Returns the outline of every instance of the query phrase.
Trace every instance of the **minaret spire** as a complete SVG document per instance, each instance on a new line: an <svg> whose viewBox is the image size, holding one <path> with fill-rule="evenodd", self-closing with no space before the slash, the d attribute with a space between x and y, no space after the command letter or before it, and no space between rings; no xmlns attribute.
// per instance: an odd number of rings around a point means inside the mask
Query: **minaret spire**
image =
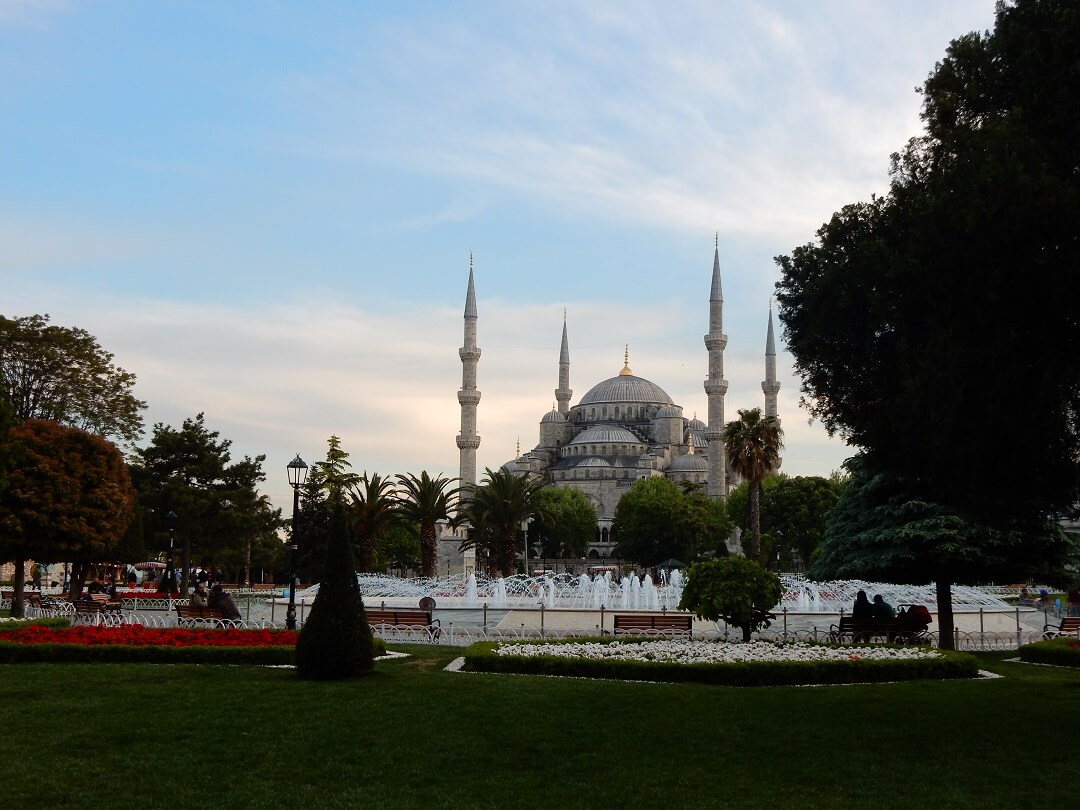
<svg viewBox="0 0 1080 810"><path fill-rule="evenodd" d="M477 310L474 285L473 258L470 250L470 264L464 318L464 345L458 350L462 365L462 386L458 393L458 398L461 409L461 426L456 442L460 452L459 475L462 485L476 485L476 451L480 444L480 437L477 433L477 406L481 396L476 387L477 377L477 367L481 353L477 345Z"/></svg>
<svg viewBox="0 0 1080 810"><path fill-rule="evenodd" d="M570 362L568 345L566 309L564 307L564 315L559 364L559 378L558 387L555 391L555 397L558 403L558 411L565 416L569 413L569 405L573 392L569 384Z"/></svg>
<svg viewBox="0 0 1080 810"><path fill-rule="evenodd" d="M765 357L765 379L761 384L765 399L764 415L778 418L777 395L781 387L776 378L776 357L772 311L771 299L770 299Z"/></svg>
<svg viewBox="0 0 1080 810"><path fill-rule="evenodd" d="M728 493L726 451L723 443L724 415L724 399L729 385L723 376L723 354L727 341L727 336L723 334L723 302L718 247L718 231L715 243L709 309L709 332L703 337L708 353L708 377L704 382L704 389L707 395L708 407L708 422L705 434L708 450L708 477L707 494L711 497L726 497Z"/></svg>

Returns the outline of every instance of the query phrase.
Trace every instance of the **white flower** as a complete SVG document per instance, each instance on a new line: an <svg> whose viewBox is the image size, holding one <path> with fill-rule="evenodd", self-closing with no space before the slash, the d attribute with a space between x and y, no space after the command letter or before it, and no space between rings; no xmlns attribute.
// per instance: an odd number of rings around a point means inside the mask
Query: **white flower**
<svg viewBox="0 0 1080 810"><path fill-rule="evenodd" d="M896 648L867 646L853 647L836 647L799 642L780 644L764 641L745 643L722 643L671 639L667 640L601 643L591 642L556 644L502 644L494 650L497 654L527 657L542 656L573 658L666 662L686 664L754 662L852 660L909 660L941 657L941 653L930 649L914 647Z"/></svg>

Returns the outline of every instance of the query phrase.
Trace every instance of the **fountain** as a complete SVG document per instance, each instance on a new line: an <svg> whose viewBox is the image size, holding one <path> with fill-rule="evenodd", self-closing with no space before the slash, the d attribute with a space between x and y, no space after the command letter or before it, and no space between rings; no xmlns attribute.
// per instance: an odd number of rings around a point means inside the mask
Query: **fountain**
<svg viewBox="0 0 1080 810"><path fill-rule="evenodd" d="M413 605L424 596L434 597L440 607L479 607L485 604L495 608L537 607L541 604L547 609L596 610L677 610L685 583L685 575L676 568L656 585L649 574L641 578L632 574L615 581L609 571L595 576L545 573L537 576L516 575L503 578L491 578L474 574L424 579L405 579L379 574L358 574L358 582L365 600ZM936 611L936 590L933 584L915 586L852 580L815 582L793 574L782 574L782 597L773 612L836 614L849 611L859 590L864 590L871 596L878 594L895 607L904 604L923 604ZM952 591L954 611L1004 611L1014 609L989 588L954 585ZM317 593L318 584L297 592L297 599L312 600Z"/></svg>

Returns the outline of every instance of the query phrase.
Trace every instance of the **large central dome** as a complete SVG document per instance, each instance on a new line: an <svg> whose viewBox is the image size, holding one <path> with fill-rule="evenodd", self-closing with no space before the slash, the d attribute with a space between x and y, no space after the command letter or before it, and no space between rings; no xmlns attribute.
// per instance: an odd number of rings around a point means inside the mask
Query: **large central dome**
<svg viewBox="0 0 1080 810"><path fill-rule="evenodd" d="M670 404L672 400L666 392L653 382L633 375L622 374L600 382L592 388L581 398L579 405L622 403L649 404L661 406Z"/></svg>

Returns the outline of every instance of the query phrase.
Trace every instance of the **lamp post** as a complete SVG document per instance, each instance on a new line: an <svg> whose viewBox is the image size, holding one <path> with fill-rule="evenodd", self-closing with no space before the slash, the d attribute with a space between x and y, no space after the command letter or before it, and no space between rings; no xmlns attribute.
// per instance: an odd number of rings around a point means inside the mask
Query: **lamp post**
<svg viewBox="0 0 1080 810"><path fill-rule="evenodd" d="M286 629L295 631L297 626L296 619L295 597L296 581L297 522L300 489L306 482L308 466L298 454L287 466L289 482L294 491L292 524L291 529L289 600L286 618Z"/></svg>
<svg viewBox="0 0 1080 810"><path fill-rule="evenodd" d="M175 588L175 581L173 564L174 546L175 524L178 515L173 511L169 511L166 516L168 522L169 540L169 553L166 574L167 580L166 587L162 589L167 593L172 594Z"/></svg>

